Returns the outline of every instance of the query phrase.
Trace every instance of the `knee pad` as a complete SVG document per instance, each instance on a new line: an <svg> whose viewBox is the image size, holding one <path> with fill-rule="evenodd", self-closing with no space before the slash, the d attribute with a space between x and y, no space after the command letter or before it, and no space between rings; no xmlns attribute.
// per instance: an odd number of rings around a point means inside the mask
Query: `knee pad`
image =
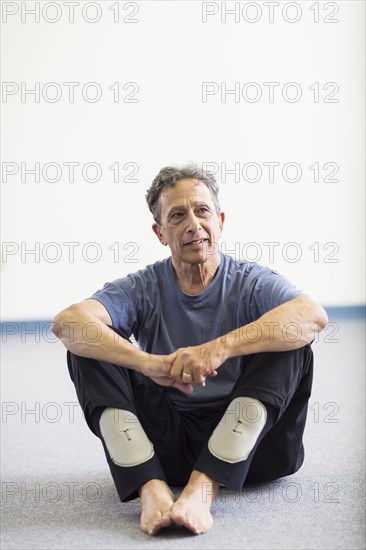
<svg viewBox="0 0 366 550"><path fill-rule="evenodd" d="M136 415L128 411L114 408L106 408L103 412L100 418L99 424L102 436L111 459L117 466L129 467L138 465L149 460L154 454L154 449L152 444L146 435Z"/></svg>
<svg viewBox="0 0 366 550"><path fill-rule="evenodd" d="M236 463L247 459L266 423L267 417L267 412L265 406L259 401L253 398L247 397L238 397L232 401L223 417L213 432L208 442L208 447L211 453L217 458L229 463Z"/></svg>

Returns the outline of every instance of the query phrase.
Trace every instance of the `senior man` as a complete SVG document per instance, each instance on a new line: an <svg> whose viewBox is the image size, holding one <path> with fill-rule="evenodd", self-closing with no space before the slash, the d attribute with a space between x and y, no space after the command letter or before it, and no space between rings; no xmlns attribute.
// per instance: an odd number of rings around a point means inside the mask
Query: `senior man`
<svg viewBox="0 0 366 550"><path fill-rule="evenodd" d="M217 184L213 176L194 165L162 168L145 195L154 219L153 230L161 244L170 248L171 256L105 285L91 297L64 310L55 317L53 328L66 347L69 370L88 426L102 442L108 464L120 498L122 502L141 497L141 529L151 535L174 522L198 534L207 532L213 524L211 506L220 486L240 492L245 483L269 481L295 473L304 460L303 437L312 382L313 356L310 345L315 335L328 323L324 309L274 270L222 254L218 245L225 217L219 206ZM96 329L96 338L83 339L83 329L87 325ZM172 488L184 487L177 498ZM139 347L128 340L133 334Z"/></svg>

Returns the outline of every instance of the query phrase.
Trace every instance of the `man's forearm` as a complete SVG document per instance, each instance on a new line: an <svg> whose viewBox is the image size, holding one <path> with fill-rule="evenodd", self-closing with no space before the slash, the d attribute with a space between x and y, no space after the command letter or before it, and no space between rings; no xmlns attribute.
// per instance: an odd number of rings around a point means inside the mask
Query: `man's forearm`
<svg viewBox="0 0 366 550"><path fill-rule="evenodd" d="M162 386L173 387L185 393L190 393L194 390L191 384L184 384L177 381L170 375L170 370L175 357L175 353L166 355L151 354L140 350L111 329L108 325L80 304L76 304L59 313L53 320L52 329L68 350L79 356L107 362L122 367L126 367L137 371L150 378L156 383Z"/></svg>
<svg viewBox="0 0 366 550"><path fill-rule="evenodd" d="M306 296L301 296L289 301L266 313L254 322L239 328L225 335L220 339L223 347L226 358L243 355L265 352L287 351L300 348L311 342L317 333L323 329L328 321L326 313L321 306Z"/></svg>
<svg viewBox="0 0 366 550"><path fill-rule="evenodd" d="M53 321L52 329L55 334L63 343L67 349L76 355L101 360L140 371L141 365L148 360L149 354L143 352L109 328L106 324L93 315L85 308L79 305L75 305L68 308L57 315Z"/></svg>

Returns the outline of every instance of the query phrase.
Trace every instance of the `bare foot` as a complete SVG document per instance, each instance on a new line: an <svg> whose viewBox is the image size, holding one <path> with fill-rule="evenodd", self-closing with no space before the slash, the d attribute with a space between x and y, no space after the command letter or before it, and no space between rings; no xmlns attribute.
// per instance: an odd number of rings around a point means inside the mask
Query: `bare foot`
<svg viewBox="0 0 366 550"><path fill-rule="evenodd" d="M171 517L174 522L187 528L195 534L202 534L207 532L213 525L213 519L210 511L212 503L217 493L220 484L205 474L197 471L193 471L189 481L176 502L174 504L171 511Z"/></svg>
<svg viewBox="0 0 366 550"><path fill-rule="evenodd" d="M150 535L155 535L161 528L166 527L172 523L171 510L176 498L174 494L164 480L154 480L149 481L140 488L141 509L142 509L140 525L143 531Z"/></svg>

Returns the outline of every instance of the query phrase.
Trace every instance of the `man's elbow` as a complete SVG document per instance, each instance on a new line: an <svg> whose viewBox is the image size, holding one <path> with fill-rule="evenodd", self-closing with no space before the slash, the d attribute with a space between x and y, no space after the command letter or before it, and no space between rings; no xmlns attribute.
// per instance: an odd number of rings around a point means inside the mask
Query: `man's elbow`
<svg viewBox="0 0 366 550"><path fill-rule="evenodd" d="M318 306L317 318L317 322L320 328L320 332L321 331L325 328L329 321L328 316L324 308L319 304L317 304Z"/></svg>
<svg viewBox="0 0 366 550"><path fill-rule="evenodd" d="M306 306L308 316L309 320L313 326L317 327L319 333L327 326L328 320L328 316L325 310L321 305L310 298L306 296L304 299Z"/></svg>
<svg viewBox="0 0 366 550"><path fill-rule="evenodd" d="M77 304L73 304L56 314L51 323L51 330L56 337L60 339L62 338L63 330L64 327L75 321Z"/></svg>

